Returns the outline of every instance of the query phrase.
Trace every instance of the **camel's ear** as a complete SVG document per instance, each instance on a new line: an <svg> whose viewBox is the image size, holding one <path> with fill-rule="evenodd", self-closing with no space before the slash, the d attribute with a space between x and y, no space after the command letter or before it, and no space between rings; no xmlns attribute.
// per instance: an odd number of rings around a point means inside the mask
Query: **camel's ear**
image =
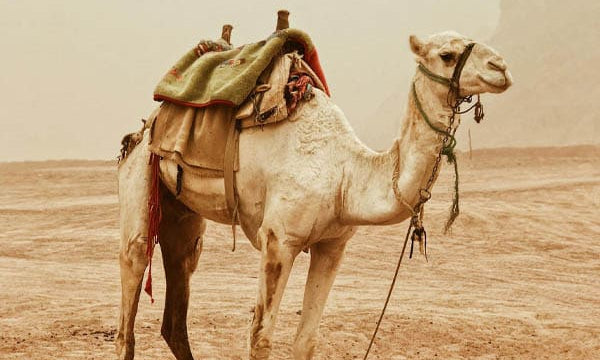
<svg viewBox="0 0 600 360"><path fill-rule="evenodd" d="M411 50L414 54L418 56L423 57L426 55L426 44L422 41L416 36L414 35L410 35L409 40Z"/></svg>

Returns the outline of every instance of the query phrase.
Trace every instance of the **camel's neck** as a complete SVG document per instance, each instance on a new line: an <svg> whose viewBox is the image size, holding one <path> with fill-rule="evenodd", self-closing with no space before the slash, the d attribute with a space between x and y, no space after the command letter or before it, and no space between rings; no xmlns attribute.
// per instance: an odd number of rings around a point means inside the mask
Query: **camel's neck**
<svg viewBox="0 0 600 360"><path fill-rule="evenodd" d="M404 117L401 123L400 132L391 149L382 153L376 153L364 150L356 150L351 163L345 170L342 187L344 203L342 217L343 223L355 225L399 223L412 215L411 210L419 199L419 190L425 186L432 173L434 164L442 144L442 137L430 128L424 120L415 104L414 96L411 90ZM418 72L414 78L417 95L425 112L436 127L445 129L453 110L447 105L442 85L434 83ZM398 177L395 183L393 179L396 169ZM396 194L392 186L397 186Z"/></svg>

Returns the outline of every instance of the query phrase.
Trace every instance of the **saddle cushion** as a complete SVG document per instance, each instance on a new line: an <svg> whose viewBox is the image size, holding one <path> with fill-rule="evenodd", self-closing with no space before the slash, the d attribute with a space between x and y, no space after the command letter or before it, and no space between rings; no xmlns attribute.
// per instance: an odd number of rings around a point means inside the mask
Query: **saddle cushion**
<svg viewBox="0 0 600 360"><path fill-rule="evenodd" d="M154 91L154 99L158 101L165 101L193 107L203 107L216 104L239 106L249 95L256 85L258 78L269 65L276 56L285 51L284 46L291 44L299 44L305 60L319 78L328 94L328 88L319 61L317 52L309 36L305 32L295 29L286 29L275 32L267 39L259 42L228 50L222 46L206 46L206 42L201 43L182 57L161 80Z"/></svg>

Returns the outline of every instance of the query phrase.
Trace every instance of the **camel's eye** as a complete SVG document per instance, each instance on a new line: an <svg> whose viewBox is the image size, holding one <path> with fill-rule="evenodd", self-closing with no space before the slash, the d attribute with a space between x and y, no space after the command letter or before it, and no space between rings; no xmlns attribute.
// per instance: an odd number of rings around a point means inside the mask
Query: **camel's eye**
<svg viewBox="0 0 600 360"><path fill-rule="evenodd" d="M455 55L453 53L445 52L440 54L440 58L446 63L449 63L454 60Z"/></svg>

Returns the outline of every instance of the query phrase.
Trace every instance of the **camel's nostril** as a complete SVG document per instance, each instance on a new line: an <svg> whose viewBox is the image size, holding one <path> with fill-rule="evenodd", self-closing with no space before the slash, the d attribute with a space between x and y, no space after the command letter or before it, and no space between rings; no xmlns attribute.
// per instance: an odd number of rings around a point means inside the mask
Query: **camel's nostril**
<svg viewBox="0 0 600 360"><path fill-rule="evenodd" d="M508 68L507 67L504 61L500 59L491 59L493 60L489 60L487 63L488 68L499 71L504 71Z"/></svg>

